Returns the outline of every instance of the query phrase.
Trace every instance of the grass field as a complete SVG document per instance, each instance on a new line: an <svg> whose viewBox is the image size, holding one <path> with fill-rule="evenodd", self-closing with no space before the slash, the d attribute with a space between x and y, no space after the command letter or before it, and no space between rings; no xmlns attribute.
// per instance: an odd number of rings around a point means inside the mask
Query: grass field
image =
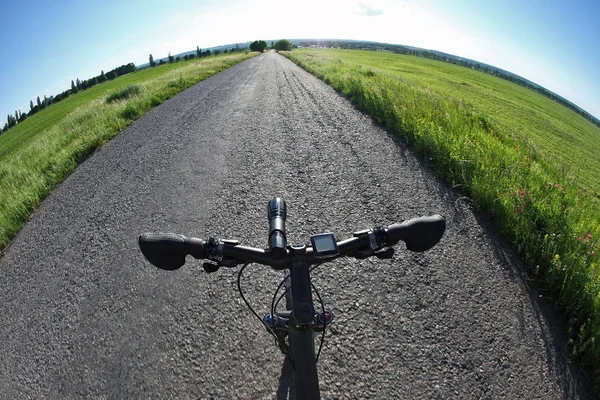
<svg viewBox="0 0 600 400"><path fill-rule="evenodd" d="M27 119L0 136L0 250L5 247L42 199L49 194L54 187L72 173L79 162L119 133L128 125L152 108L185 89L233 65L252 57L258 53L244 53L191 60L144 69L95 86L52 105Z"/></svg>
<svg viewBox="0 0 600 400"><path fill-rule="evenodd" d="M417 57L383 52L323 49L293 50L284 55L329 84L352 101L354 105L406 140L436 172L469 197L475 206L494 221L535 277L543 292L554 299L567 318L573 353L588 373L596 390L600 393L600 232L600 165L597 161L600 150L600 129L568 109L530 90L490 75L455 65Z"/></svg>

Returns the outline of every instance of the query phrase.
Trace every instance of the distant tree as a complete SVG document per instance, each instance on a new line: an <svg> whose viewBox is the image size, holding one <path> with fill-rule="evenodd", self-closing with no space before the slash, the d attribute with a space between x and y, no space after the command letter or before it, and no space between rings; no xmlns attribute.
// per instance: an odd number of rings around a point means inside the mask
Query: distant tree
<svg viewBox="0 0 600 400"><path fill-rule="evenodd" d="M199 59L202 55L202 53L200 48L199 47L198 45L196 51L196 55Z"/></svg>
<svg viewBox="0 0 600 400"><path fill-rule="evenodd" d="M186 61L190 58L189 57L187 54L183 56L184 61Z"/></svg>
<svg viewBox="0 0 600 400"><path fill-rule="evenodd" d="M237 43L236 44L236 49L235 47L236 51L239 51L239 47Z"/></svg>
<svg viewBox="0 0 600 400"><path fill-rule="evenodd" d="M26 113L20 113L19 120L19 122L21 122L25 120L28 116L28 114Z"/></svg>
<svg viewBox="0 0 600 400"><path fill-rule="evenodd" d="M223 52L225 54L229 53L228 52L228 49L224 49Z"/></svg>
<svg viewBox="0 0 600 400"><path fill-rule="evenodd" d="M178 57L175 57L175 62L180 62L181 61L181 57L180 56L176 56Z"/></svg>
<svg viewBox="0 0 600 400"><path fill-rule="evenodd" d="M250 48L251 51L264 52L264 51L268 46L265 40L258 40L251 43Z"/></svg>
<svg viewBox="0 0 600 400"><path fill-rule="evenodd" d="M168 56L168 61L169 63L173 63L174 62L174 58L169 51Z"/></svg>
<svg viewBox="0 0 600 400"><path fill-rule="evenodd" d="M93 78L92 78L90 82L90 86L93 86L98 84L99 83L98 78L99 77L95 77Z"/></svg>
<svg viewBox="0 0 600 400"><path fill-rule="evenodd" d="M108 80L112 80L116 78L117 78L118 75L117 74L115 70L111 70L107 75Z"/></svg>
<svg viewBox="0 0 600 400"><path fill-rule="evenodd" d="M221 53L221 51L219 50L215 50L214 53L214 55L217 55Z"/></svg>
<svg viewBox="0 0 600 400"><path fill-rule="evenodd" d="M44 95L44 98L42 102L42 106L43 108L47 107L48 103L48 97L47 99L46 95Z"/></svg>
<svg viewBox="0 0 600 400"><path fill-rule="evenodd" d="M162 65L166 63L163 59L160 59L159 61L159 65Z"/></svg>
<svg viewBox="0 0 600 400"><path fill-rule="evenodd" d="M78 91L78 90L73 80L71 82L71 92L72 94L76 94Z"/></svg>
<svg viewBox="0 0 600 400"><path fill-rule="evenodd" d="M107 78L103 70L101 70L100 81L100 82L104 82L108 79Z"/></svg>
<svg viewBox="0 0 600 400"><path fill-rule="evenodd" d="M16 125L17 122L15 117L13 115L9 114L8 113L7 120L7 129L9 129Z"/></svg>
<svg viewBox="0 0 600 400"><path fill-rule="evenodd" d="M196 56L196 54L192 53L193 54L189 54L188 57L190 60L195 58Z"/></svg>
<svg viewBox="0 0 600 400"><path fill-rule="evenodd" d="M155 62L153 57L151 53L149 56L149 63L151 67L152 67L156 66L156 62Z"/></svg>
<svg viewBox="0 0 600 400"><path fill-rule="evenodd" d="M37 105L40 110L42 109L42 104L41 100L39 96L37 96Z"/></svg>
<svg viewBox="0 0 600 400"><path fill-rule="evenodd" d="M270 46L272 48L274 48L274 43L272 40Z"/></svg>
<svg viewBox="0 0 600 400"><path fill-rule="evenodd" d="M32 111L34 107L33 101L31 99L30 101L30 111Z"/></svg>
<svg viewBox="0 0 600 400"><path fill-rule="evenodd" d="M276 42L274 48L278 51L291 51L292 49L292 45L290 41L286 39L283 39Z"/></svg>

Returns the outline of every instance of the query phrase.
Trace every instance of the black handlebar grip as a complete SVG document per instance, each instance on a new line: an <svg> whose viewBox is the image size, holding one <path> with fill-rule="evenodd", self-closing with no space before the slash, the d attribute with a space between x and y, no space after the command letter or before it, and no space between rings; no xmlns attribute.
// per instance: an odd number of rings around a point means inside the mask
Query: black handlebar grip
<svg viewBox="0 0 600 400"><path fill-rule="evenodd" d="M182 235L170 233L144 233L139 236L139 245L142 252L145 257L150 263L163 270L176 270L185 264L185 257L189 254L197 259L204 258L204 242L196 238L188 238Z"/></svg>
<svg viewBox="0 0 600 400"><path fill-rule="evenodd" d="M444 218L440 215L433 215L433 216L414 218L399 224L393 224L388 227L388 245L393 245L397 243L401 240L405 242L408 250L418 252L426 251L436 245L440 240L445 232L446 222Z"/></svg>
<svg viewBox="0 0 600 400"><path fill-rule="evenodd" d="M271 255L274 259L283 259L286 254L286 246L287 246L285 225L286 217L286 202L281 198L274 198L269 201L267 211L269 222L269 234L268 238L269 248Z"/></svg>

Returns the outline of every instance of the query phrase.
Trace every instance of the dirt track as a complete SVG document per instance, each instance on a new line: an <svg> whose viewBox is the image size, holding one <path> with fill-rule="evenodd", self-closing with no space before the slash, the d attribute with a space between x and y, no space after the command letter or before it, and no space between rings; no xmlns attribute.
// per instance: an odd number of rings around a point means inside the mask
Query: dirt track
<svg viewBox="0 0 600 400"><path fill-rule="evenodd" d="M538 399L588 398L588 389L577 371L567 363L566 345L555 316L528 283L519 264L458 196L424 169L405 146L372 123L326 85L275 53L268 53L238 65L199 84L150 112L88 160L44 202L0 261L0 398L271 398L286 392L287 379L281 379L283 358L264 329L242 303L235 289L236 269L206 275L198 263L190 262L177 272L162 272L147 264L137 247L137 235L146 231L171 231L204 238L212 234L254 246L266 246L266 202L273 196L283 196L288 203L288 232L292 242L306 242L311 234L331 230L341 239L360 229L435 213L447 216L448 230L440 245L423 255L398 251L392 260L338 261L316 270L312 279L336 317L318 365L323 398L475 398ZM245 287L259 314L264 314L281 273L249 266Z"/></svg>

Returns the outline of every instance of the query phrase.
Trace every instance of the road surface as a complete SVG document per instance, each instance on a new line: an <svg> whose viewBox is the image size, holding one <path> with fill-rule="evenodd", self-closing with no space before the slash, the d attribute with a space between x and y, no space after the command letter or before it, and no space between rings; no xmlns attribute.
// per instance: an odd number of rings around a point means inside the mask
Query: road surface
<svg viewBox="0 0 600 400"><path fill-rule="evenodd" d="M177 272L160 271L146 263L137 246L138 234L149 231L179 232L188 236L234 238L250 246L266 247L266 202L275 195L285 198L288 204L288 232L291 243L306 242L311 234L332 230L340 240L357 230L439 212L447 218L448 230L436 248L421 255L399 250L392 260L340 260L314 270L313 280L335 317L334 330L329 331L318 367L323 398L445 399L450 398L536 398L543 399L588 398L590 390L574 366L567 363L568 355L560 321L534 289L506 246L458 194L429 173L405 145L356 110L329 87L273 51L237 65L193 87L151 111L90 158L43 203L0 260L0 390L2 398L246 398L285 398L290 376L272 339L240 300L235 287L237 268L206 275L198 262L189 262ZM247 269L244 287L259 315L267 312L274 286L281 280L281 273L252 265Z"/></svg>

